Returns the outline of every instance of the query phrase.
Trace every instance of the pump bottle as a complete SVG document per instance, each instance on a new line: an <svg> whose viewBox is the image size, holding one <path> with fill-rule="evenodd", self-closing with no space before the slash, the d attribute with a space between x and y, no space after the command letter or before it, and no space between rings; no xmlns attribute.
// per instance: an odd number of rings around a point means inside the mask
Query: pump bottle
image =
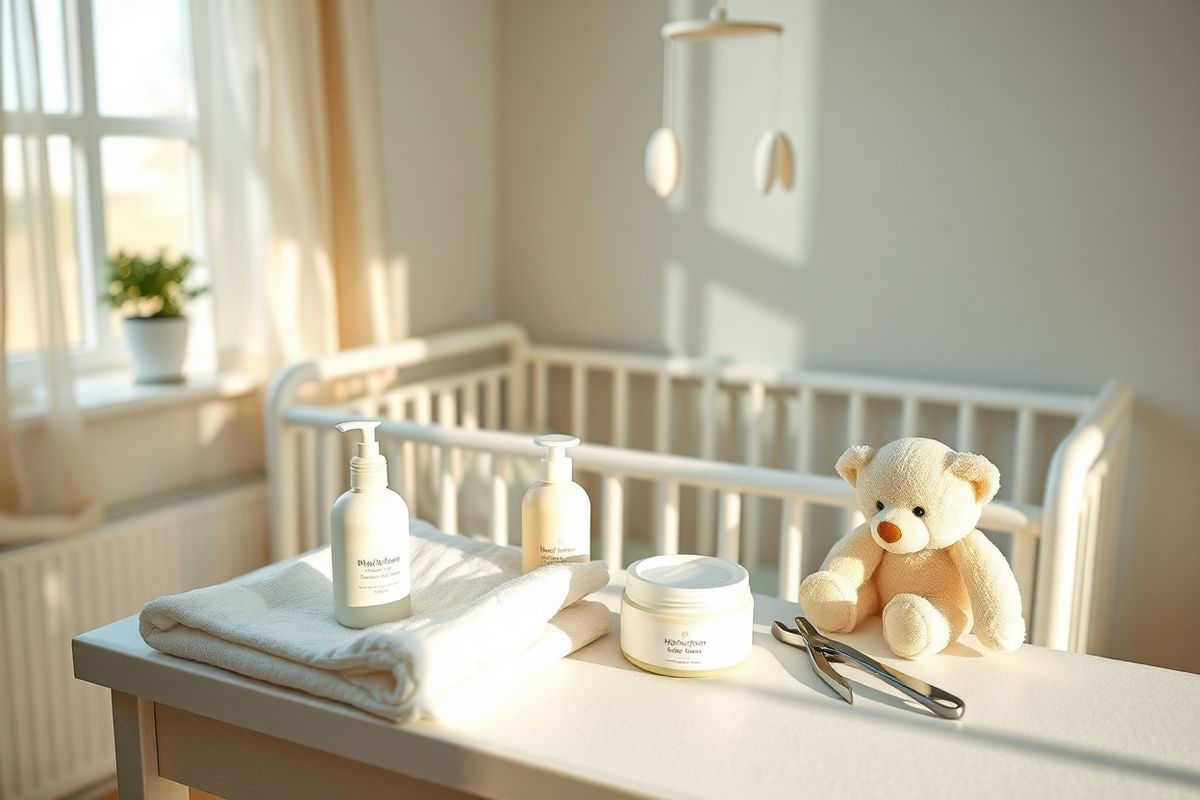
<svg viewBox="0 0 1200 800"><path fill-rule="evenodd" d="M590 501L585 490L572 480L572 462L565 454L566 449L580 444L578 437L556 434L549 434L534 438L536 444L547 448L546 456L541 460L543 478L525 493L522 503L522 570L528 572L545 564L568 562L585 562L590 560L590 532L591 512Z"/></svg>
<svg viewBox="0 0 1200 800"><path fill-rule="evenodd" d="M374 437L378 421L344 422L334 427L341 432L361 431L362 440L350 462L350 489L335 501L331 514L331 546L335 618L343 626L359 629L409 616L411 612L409 529L409 510L402 497L387 487L387 464Z"/></svg>

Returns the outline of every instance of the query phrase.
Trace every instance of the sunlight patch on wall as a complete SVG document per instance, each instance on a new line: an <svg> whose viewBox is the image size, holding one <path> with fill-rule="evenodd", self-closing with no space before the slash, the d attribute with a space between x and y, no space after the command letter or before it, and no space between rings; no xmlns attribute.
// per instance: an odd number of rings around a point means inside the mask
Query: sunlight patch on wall
<svg viewBox="0 0 1200 800"><path fill-rule="evenodd" d="M792 316L766 307L728 286L711 283L705 290L704 343L703 355L727 357L741 363L770 365L788 367L803 363L803 340L801 323Z"/></svg>
<svg viewBox="0 0 1200 800"><path fill-rule="evenodd" d="M662 329L662 343L667 352L672 355L688 355L687 340L687 275L683 266L678 261L672 260L664 265L662 294L663 298Z"/></svg>

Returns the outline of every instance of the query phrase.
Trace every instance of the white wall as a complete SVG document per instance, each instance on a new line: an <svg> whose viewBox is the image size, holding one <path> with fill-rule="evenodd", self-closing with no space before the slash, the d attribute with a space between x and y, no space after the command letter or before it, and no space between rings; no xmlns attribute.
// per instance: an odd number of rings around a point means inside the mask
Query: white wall
<svg viewBox="0 0 1200 800"><path fill-rule="evenodd" d="M415 335L492 321L496 311L495 280L496 3L490 2L436 2L432 0L376 0L374 8L384 175L391 263L407 265L408 285L396 290L409 321L395 326Z"/></svg>
<svg viewBox="0 0 1200 800"><path fill-rule="evenodd" d="M640 173L643 142L659 123L661 52L656 30L664 20L706 11L701 4L602 0L506 0L499 4L499 312L543 340L698 354L724 354L744 360L1091 392L1113 375L1133 385L1137 395L1131 487L1119 569L1112 656L1200 671L1200 584L1194 577L1200 554L1194 505L1200 458L1200 3L1075 0L1019 3L739 0L737 15L780 19L789 27L780 59L785 75L777 117L772 98L773 50L744 43L689 50L679 65L677 123L684 151L684 180L665 205L645 190ZM756 196L749 181L754 140L778 118L796 142L801 181L794 195Z"/></svg>

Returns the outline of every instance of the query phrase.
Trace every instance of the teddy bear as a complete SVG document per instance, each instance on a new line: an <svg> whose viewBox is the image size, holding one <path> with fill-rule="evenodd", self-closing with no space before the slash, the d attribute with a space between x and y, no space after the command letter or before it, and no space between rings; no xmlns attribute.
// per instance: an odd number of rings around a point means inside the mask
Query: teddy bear
<svg viewBox="0 0 1200 800"><path fill-rule="evenodd" d="M914 660L940 652L970 629L987 649L1013 651L1024 641L1026 632L1019 587L1005 557L976 527L983 507L999 490L999 470L983 456L955 451L937 440L905 437L877 449L862 445L849 447L836 463L837 472L855 489L857 501L867 521L836 544L819 570L802 581L799 600L808 618L819 628L831 632L850 632L865 618L881 611L884 640L895 655Z"/></svg>

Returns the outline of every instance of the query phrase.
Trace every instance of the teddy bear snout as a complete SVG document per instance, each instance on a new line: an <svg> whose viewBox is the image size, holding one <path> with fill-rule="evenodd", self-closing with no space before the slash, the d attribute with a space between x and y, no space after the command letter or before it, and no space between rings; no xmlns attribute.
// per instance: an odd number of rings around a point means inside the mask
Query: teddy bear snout
<svg viewBox="0 0 1200 800"><path fill-rule="evenodd" d="M880 538L886 543L891 544L900 540L902 536L902 531L896 524L886 521L881 521L877 527L877 532Z"/></svg>

